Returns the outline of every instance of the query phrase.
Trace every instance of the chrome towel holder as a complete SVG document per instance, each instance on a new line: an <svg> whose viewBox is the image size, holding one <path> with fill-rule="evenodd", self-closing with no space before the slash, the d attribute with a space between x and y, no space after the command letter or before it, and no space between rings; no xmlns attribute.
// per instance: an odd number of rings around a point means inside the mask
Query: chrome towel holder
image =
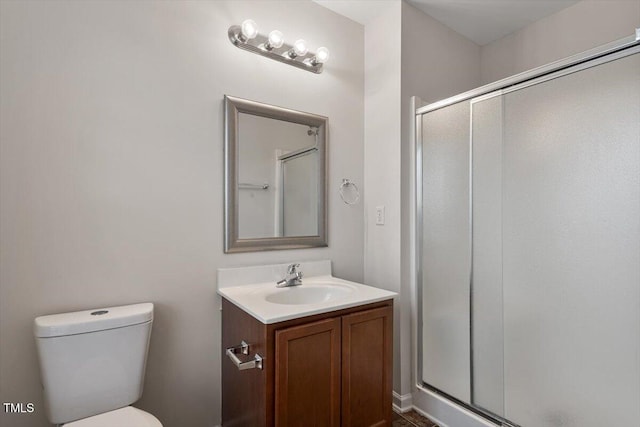
<svg viewBox="0 0 640 427"><path fill-rule="evenodd" d="M360 195L359 190L356 184L347 178L343 178L339 191L340 196L344 203L348 205L354 205L358 202Z"/></svg>

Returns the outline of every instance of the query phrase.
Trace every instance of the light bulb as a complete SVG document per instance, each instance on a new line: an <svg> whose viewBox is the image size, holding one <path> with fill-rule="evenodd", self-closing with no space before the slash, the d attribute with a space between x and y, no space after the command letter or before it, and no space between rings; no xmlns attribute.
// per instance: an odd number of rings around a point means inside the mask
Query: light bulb
<svg viewBox="0 0 640 427"><path fill-rule="evenodd" d="M314 58L316 63L325 63L329 58L330 54L329 50L325 47L319 47Z"/></svg>
<svg viewBox="0 0 640 427"><path fill-rule="evenodd" d="M243 36L247 39L252 39L256 37L258 33L258 28L256 22L250 19L246 19L248 20L243 21L241 25L241 31Z"/></svg>
<svg viewBox="0 0 640 427"><path fill-rule="evenodd" d="M308 50L308 49L306 45L306 41L302 39L300 39L294 42L293 49L294 53L298 56L303 56L307 54Z"/></svg>
<svg viewBox="0 0 640 427"><path fill-rule="evenodd" d="M274 49L275 48L279 48L283 45L284 41L283 35L280 31L276 30L274 30L269 33L268 37L268 41L266 46L268 50Z"/></svg>

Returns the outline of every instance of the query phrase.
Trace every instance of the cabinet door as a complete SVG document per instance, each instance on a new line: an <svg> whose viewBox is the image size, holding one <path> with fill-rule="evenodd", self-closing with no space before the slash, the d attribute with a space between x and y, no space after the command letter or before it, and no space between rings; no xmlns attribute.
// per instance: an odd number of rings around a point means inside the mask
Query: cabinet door
<svg viewBox="0 0 640 427"><path fill-rule="evenodd" d="M275 364L275 423L277 427L296 426L306 427L313 426L340 426L340 318L333 318L276 331Z"/></svg>
<svg viewBox="0 0 640 427"><path fill-rule="evenodd" d="M342 316L342 426L347 427L355 426L370 427L391 426L392 408L392 319L393 311L392 307L384 307Z"/></svg>

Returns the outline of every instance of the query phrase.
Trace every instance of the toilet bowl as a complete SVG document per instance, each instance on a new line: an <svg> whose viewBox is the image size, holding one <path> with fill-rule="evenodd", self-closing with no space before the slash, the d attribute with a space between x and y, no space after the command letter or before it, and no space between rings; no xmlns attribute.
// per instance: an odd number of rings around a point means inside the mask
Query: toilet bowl
<svg viewBox="0 0 640 427"><path fill-rule="evenodd" d="M142 410L129 406L122 408L68 423L63 425L66 427L152 427L162 427L162 425L156 417Z"/></svg>
<svg viewBox="0 0 640 427"><path fill-rule="evenodd" d="M160 421L151 414L130 406L142 396L146 362L153 318L153 303L138 304L43 316L36 318L34 322L34 333L38 352L47 416L51 423L72 427L162 427Z"/></svg>

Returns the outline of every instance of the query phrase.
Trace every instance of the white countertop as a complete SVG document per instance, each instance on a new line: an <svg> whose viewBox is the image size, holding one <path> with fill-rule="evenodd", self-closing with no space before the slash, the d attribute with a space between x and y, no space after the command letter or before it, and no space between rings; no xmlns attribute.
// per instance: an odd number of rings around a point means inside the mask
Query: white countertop
<svg viewBox="0 0 640 427"><path fill-rule="evenodd" d="M301 317L343 309L395 298L397 293L333 277L330 273L330 262L322 262L301 263L300 270L305 273L300 286L280 288L276 288L276 280L270 279L274 271L286 269L286 264L273 266L249 267L254 273L247 275L246 269L221 269L218 273L218 294L225 298L264 324L270 324ZM269 277L257 283L246 283L250 280L256 280L262 274L254 274L262 267ZM317 273L310 277L305 276L307 272ZM290 301L299 301L302 295L302 303L293 303ZM283 274L275 277L283 278ZM245 277L241 281L238 277Z"/></svg>

